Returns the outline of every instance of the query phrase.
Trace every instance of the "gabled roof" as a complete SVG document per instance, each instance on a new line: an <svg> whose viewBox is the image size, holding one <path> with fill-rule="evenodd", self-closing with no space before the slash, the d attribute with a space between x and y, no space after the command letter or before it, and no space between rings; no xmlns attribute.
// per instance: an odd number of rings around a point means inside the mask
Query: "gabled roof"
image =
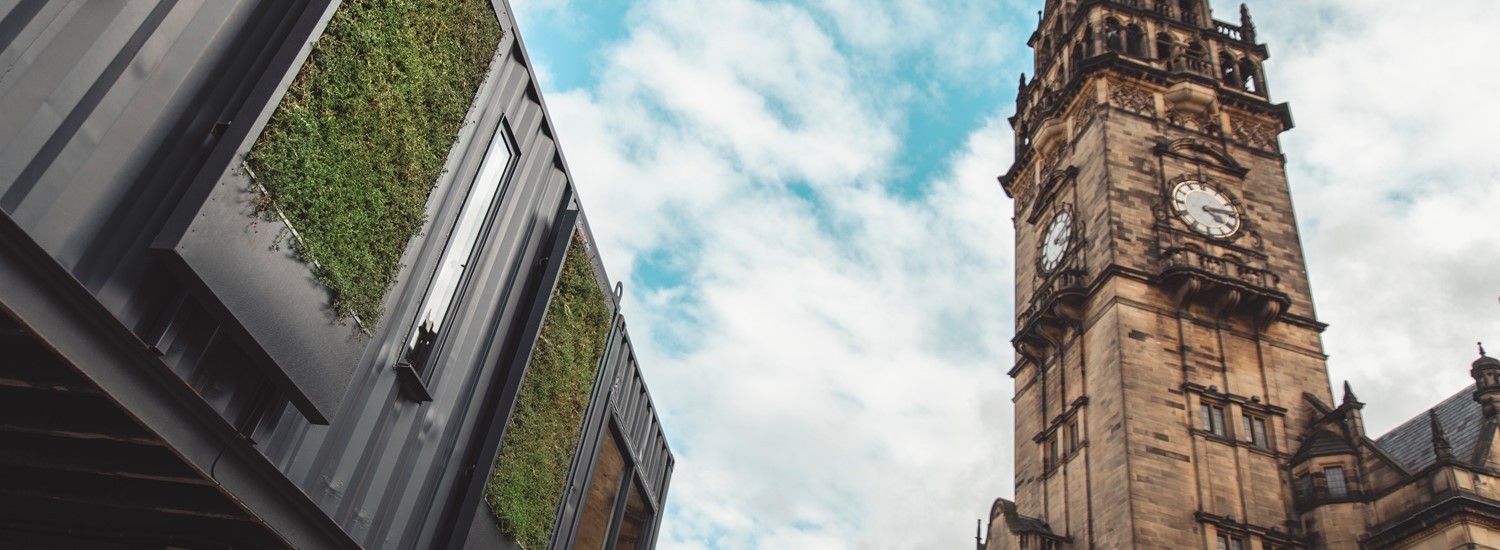
<svg viewBox="0 0 1500 550"><path fill-rule="evenodd" d="M1470 462L1473 458L1476 445L1482 435L1485 422L1481 407L1473 398L1474 385L1470 385L1432 408L1459 461ZM1431 424L1428 412L1424 411L1377 439L1376 444L1414 473L1436 463Z"/></svg>

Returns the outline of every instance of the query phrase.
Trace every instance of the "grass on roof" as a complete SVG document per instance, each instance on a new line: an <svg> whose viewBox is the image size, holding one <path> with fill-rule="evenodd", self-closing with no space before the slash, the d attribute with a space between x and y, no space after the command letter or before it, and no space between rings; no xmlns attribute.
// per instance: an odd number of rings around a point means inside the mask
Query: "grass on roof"
<svg viewBox="0 0 1500 550"><path fill-rule="evenodd" d="M501 39L501 29L488 0L344 0L247 158L266 194L260 204L283 211L301 238L296 248L306 262L315 263L314 275L332 291L332 309L340 317L357 316L369 332L381 319L383 298L397 277L404 249L425 223L425 204Z"/></svg>
<svg viewBox="0 0 1500 550"><path fill-rule="evenodd" d="M583 418L610 327L611 315L607 298L597 283L587 254L577 239L572 242L519 394L517 404L484 495L502 529L528 549L545 548L552 534L557 506L562 496L569 467L579 441Z"/></svg>

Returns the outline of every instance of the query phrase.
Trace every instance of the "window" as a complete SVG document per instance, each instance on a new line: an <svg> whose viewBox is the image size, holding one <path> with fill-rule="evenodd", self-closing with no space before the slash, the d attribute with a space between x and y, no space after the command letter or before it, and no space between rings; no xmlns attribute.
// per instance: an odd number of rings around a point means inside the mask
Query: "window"
<svg viewBox="0 0 1500 550"><path fill-rule="evenodd" d="M1197 15L1194 3L1195 0L1179 0L1179 13L1183 22L1188 23L1197 23Z"/></svg>
<svg viewBox="0 0 1500 550"><path fill-rule="evenodd" d="M1139 25L1131 24L1126 28L1125 35L1126 50L1128 54L1143 58L1147 57L1145 32Z"/></svg>
<svg viewBox="0 0 1500 550"><path fill-rule="evenodd" d="M1269 444L1267 436L1265 419L1257 416L1247 414L1243 416L1243 434L1247 441L1260 448L1269 448Z"/></svg>
<svg viewBox="0 0 1500 550"><path fill-rule="evenodd" d="M1348 495L1348 491L1343 467L1328 467L1323 470L1328 490L1329 496L1333 498L1340 498Z"/></svg>
<svg viewBox="0 0 1500 550"><path fill-rule="evenodd" d="M1234 536L1223 534L1217 535L1217 544L1218 550L1245 550L1246 547L1244 539Z"/></svg>
<svg viewBox="0 0 1500 550"><path fill-rule="evenodd" d="M1121 24L1117 21L1113 19L1106 20L1105 35L1106 46L1109 50L1118 51L1124 50L1124 43L1123 30Z"/></svg>
<svg viewBox="0 0 1500 550"><path fill-rule="evenodd" d="M1174 39L1168 33L1158 33L1156 43L1157 53L1157 59L1161 60L1165 60L1171 57L1173 53L1173 49Z"/></svg>
<svg viewBox="0 0 1500 550"><path fill-rule="evenodd" d="M473 256L482 237L483 228L502 189L506 173L514 156L507 126L503 122L493 136L478 173L465 196L410 334L403 360L419 373L426 373L443 326L452 307L456 303L462 283L469 271Z"/></svg>
<svg viewBox="0 0 1500 550"><path fill-rule="evenodd" d="M1220 62L1221 76L1223 81L1226 85L1238 87L1242 85L1237 72L1237 63L1234 58L1227 53L1220 52Z"/></svg>
<svg viewBox="0 0 1500 550"><path fill-rule="evenodd" d="M1079 446L1079 436L1077 422L1076 420L1069 423L1067 427L1068 445L1068 450L1070 454L1076 452Z"/></svg>
<svg viewBox="0 0 1500 550"><path fill-rule="evenodd" d="M1303 473L1298 478L1298 486L1300 489L1301 496L1305 499L1311 499L1314 495L1314 488L1312 476L1307 473Z"/></svg>
<svg viewBox="0 0 1500 550"><path fill-rule="evenodd" d="M1058 439L1054 436L1048 438L1045 444L1044 455L1044 470L1050 471L1058 465Z"/></svg>
<svg viewBox="0 0 1500 550"><path fill-rule="evenodd" d="M1202 419L1202 430L1220 436L1226 436L1226 431L1224 421L1224 407L1217 405L1203 403L1200 410Z"/></svg>
<svg viewBox="0 0 1500 550"><path fill-rule="evenodd" d="M1238 77L1241 79L1241 87L1250 92L1255 93L1260 93L1261 91L1257 75L1258 71L1255 62L1248 58L1241 61Z"/></svg>

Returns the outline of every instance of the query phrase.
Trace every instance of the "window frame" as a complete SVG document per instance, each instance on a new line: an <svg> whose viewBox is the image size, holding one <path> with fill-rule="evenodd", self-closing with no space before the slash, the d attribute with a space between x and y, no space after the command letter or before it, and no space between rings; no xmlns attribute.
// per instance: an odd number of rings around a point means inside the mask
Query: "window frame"
<svg viewBox="0 0 1500 550"><path fill-rule="evenodd" d="M1224 420L1226 409L1224 404L1208 401L1202 401L1200 404L1200 415L1201 419L1200 430L1205 433L1221 437L1228 437L1227 427Z"/></svg>
<svg viewBox="0 0 1500 550"><path fill-rule="evenodd" d="M1245 441L1257 448L1270 450L1269 430L1266 417L1248 412L1242 412L1242 423L1244 431L1242 435Z"/></svg>
<svg viewBox="0 0 1500 550"><path fill-rule="evenodd" d="M1322 470L1329 499L1336 499L1347 498L1350 494L1348 479L1343 465L1326 466Z"/></svg>
<svg viewBox="0 0 1500 550"><path fill-rule="evenodd" d="M431 266L425 269L424 287L415 309L407 318L400 345L396 346L394 366L401 378L408 397L417 401L429 401L433 398L427 388L437 370L457 312L466 301L478 258L483 254L502 204L523 154L507 117L501 116L485 146L483 156L460 196L446 196L441 199L456 209L440 247L435 251ZM489 192L489 197L483 202L471 202L477 192ZM503 164L496 166L491 163L502 150L505 156ZM424 327L435 316L437 321L429 332L424 333ZM489 177L494 177L492 190L484 189ZM466 252L458 256L456 246L468 247ZM444 270L457 268L445 280ZM447 302L437 305L433 299Z"/></svg>

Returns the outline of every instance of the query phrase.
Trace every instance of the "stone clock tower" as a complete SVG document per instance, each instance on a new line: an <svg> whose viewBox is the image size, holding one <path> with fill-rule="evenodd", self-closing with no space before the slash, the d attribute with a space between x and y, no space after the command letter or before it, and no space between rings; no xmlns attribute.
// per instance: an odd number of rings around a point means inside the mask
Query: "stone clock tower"
<svg viewBox="0 0 1500 550"><path fill-rule="evenodd" d="M1039 28L1028 42L1035 52L1035 77L1021 80L1016 115L1010 119L1016 134L1015 164L999 179L1015 205L1016 262L1015 411L1015 502L998 500L991 514L988 548L1202 548L1232 550L1302 548L1310 545L1289 465L1313 422L1328 412L1313 403L1333 403L1295 220L1278 135L1293 125L1287 106L1271 102L1261 64L1269 56L1243 6L1236 25L1214 20L1206 0L1046 0Z"/></svg>

